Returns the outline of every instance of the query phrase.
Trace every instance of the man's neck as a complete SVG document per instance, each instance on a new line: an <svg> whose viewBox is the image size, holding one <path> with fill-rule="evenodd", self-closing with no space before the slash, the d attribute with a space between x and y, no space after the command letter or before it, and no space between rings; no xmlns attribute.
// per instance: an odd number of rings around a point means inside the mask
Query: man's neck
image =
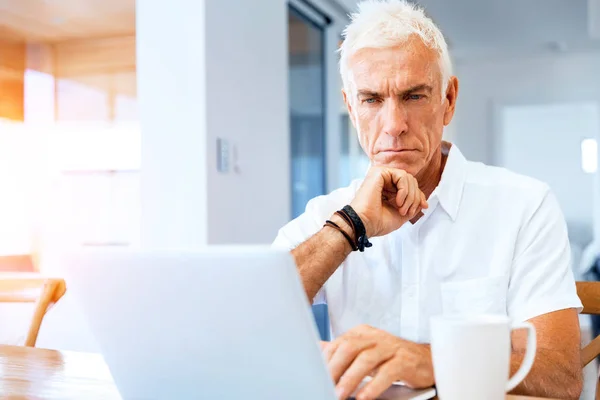
<svg viewBox="0 0 600 400"><path fill-rule="evenodd" d="M417 179L419 183L419 187L428 199L439 183L446 163L451 144L443 141L427 167Z"/></svg>

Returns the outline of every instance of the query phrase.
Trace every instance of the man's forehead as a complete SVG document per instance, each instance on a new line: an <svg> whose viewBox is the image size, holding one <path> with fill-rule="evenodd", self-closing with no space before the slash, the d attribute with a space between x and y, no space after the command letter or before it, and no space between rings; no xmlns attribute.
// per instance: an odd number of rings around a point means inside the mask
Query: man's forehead
<svg viewBox="0 0 600 400"><path fill-rule="evenodd" d="M372 86L387 85L391 79L397 84L410 86L416 81L433 83L436 77L441 73L438 55L432 50L423 45L419 46L411 45L405 45L391 48L364 48L359 50L348 59L348 67L352 82L357 85L367 85Z"/></svg>

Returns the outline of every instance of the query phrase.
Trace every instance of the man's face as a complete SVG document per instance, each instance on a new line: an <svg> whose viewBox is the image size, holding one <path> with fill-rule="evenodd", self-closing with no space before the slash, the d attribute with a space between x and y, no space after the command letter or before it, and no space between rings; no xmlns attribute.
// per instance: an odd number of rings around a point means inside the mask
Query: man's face
<svg viewBox="0 0 600 400"><path fill-rule="evenodd" d="M387 48L368 48L359 50L349 58L349 90L344 96L351 119L358 132L360 144L374 165L386 166L402 169L418 178L425 169L440 146L442 138L443 127L451 121L454 110L457 87L456 78L452 78L447 92L442 99L442 78L438 54L428 48L418 39L411 38L407 43L399 47Z"/></svg>

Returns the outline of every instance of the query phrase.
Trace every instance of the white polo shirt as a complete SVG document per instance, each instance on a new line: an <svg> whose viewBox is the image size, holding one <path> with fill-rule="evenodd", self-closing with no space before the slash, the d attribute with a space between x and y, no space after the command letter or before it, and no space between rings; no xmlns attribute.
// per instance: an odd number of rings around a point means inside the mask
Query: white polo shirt
<svg viewBox="0 0 600 400"><path fill-rule="evenodd" d="M428 199L429 207L415 224L407 223L397 230L385 236L370 239L374 245L363 253L353 251L328 280L315 299L315 303L326 302L329 310L332 336L336 337L360 324L368 324L409 340L425 343L429 342L429 320L432 315L463 313L495 313L507 315L515 321L522 321L553 311L569 308L581 308L570 264L570 249L565 221L556 199L546 184L511 172L505 169L467 161L456 146L452 145L440 183ZM350 186L310 200L303 214L281 228L273 246L292 249L320 230L327 219L337 210L350 203L362 182L356 179Z"/></svg>

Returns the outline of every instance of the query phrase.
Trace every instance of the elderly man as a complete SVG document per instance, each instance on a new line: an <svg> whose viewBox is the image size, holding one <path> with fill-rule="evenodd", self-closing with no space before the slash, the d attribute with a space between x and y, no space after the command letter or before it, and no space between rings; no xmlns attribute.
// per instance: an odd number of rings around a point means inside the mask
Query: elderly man
<svg viewBox="0 0 600 400"><path fill-rule="evenodd" d="M581 306L570 267L570 251L565 223L558 204L546 184L499 168L467 161L455 145L442 140L443 129L453 119L458 93L458 79L451 74L451 64L445 39L433 22L418 8L402 0L364 1L346 29L340 60L344 99L362 146L372 163L364 179L309 202L304 213L281 229L273 245L292 249L308 298L315 302L328 304L334 340L322 346L340 398L348 397L368 374L374 377L358 394L358 399L374 399L397 379L415 388L434 385L429 339L429 318L438 314L472 312L505 314L515 321L529 320L537 329L538 347L535 365L516 393L577 400L582 388L578 310ZM517 369L524 355L524 338L513 334L512 371Z"/></svg>

